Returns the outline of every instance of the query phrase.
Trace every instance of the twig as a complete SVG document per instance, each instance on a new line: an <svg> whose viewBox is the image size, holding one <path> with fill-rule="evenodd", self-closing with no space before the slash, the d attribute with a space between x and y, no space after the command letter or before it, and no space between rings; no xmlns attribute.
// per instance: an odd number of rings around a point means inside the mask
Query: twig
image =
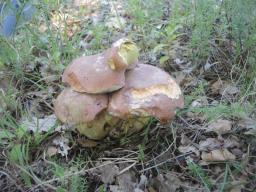
<svg viewBox="0 0 256 192"><path fill-rule="evenodd" d="M168 162L172 162L173 160L178 158L181 157L186 156L193 153L194 152L190 152L183 154L175 157L167 160L163 162L157 164L153 166L140 170L139 173L141 173L145 171L149 170L153 168L156 168Z"/></svg>
<svg viewBox="0 0 256 192"><path fill-rule="evenodd" d="M134 163L120 171L117 175L118 176L122 174L127 171L135 165L136 165L137 161L134 162Z"/></svg>
<svg viewBox="0 0 256 192"><path fill-rule="evenodd" d="M14 184L17 188L18 189L23 192L25 192L16 182L9 174L2 170L0 170L0 173L7 176L11 181L13 184L14 182Z"/></svg>

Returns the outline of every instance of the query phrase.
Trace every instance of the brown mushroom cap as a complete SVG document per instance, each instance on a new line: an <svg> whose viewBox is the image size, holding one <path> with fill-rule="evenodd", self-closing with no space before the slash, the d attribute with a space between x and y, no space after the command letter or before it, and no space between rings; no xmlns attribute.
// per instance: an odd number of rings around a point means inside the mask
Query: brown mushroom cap
<svg viewBox="0 0 256 192"><path fill-rule="evenodd" d="M125 86L121 89L113 94L110 99L108 108L108 112L112 115L125 119L134 116L142 116L140 117L152 116L158 119L163 122L171 119L174 117L176 108L182 108L184 104L183 96L180 88L173 78L167 73L159 68L153 66L144 64L140 64L135 68L126 72L126 77Z"/></svg>
<svg viewBox="0 0 256 192"><path fill-rule="evenodd" d="M98 114L106 108L107 108L108 102L108 96L103 94L97 95L88 94L84 93L79 93L69 88L65 88L57 98L54 102L54 110L57 117L61 122L66 123L74 124L90 122L94 120Z"/></svg>
<svg viewBox="0 0 256 192"><path fill-rule="evenodd" d="M119 40L117 44L113 44L113 46L109 49L100 54L89 56L84 56L74 60L65 70L62 77L62 81L70 85L75 91L95 94L98 93L105 93L114 91L119 89L124 86L125 80L124 74L126 69L130 67L133 63L137 61L138 55L138 50L135 44L128 40Z"/></svg>

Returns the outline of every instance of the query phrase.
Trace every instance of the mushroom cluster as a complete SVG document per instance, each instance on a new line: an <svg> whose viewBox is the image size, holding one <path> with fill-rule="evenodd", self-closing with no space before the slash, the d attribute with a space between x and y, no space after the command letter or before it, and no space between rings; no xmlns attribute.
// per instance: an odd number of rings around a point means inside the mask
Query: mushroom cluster
<svg viewBox="0 0 256 192"><path fill-rule="evenodd" d="M180 88L173 78L167 73L161 69L151 65L141 64L138 61L139 51L135 43L128 39L121 39L116 42L108 49L99 54L89 56L85 56L75 59L65 70L62 77L62 81L70 86L64 89L54 102L54 108L57 118L62 122L75 126L78 132L86 136L91 139L99 140L107 136L118 137L131 134L140 131L149 121L152 116L162 122L168 122L174 117L176 108L182 108L184 104L183 96Z"/></svg>

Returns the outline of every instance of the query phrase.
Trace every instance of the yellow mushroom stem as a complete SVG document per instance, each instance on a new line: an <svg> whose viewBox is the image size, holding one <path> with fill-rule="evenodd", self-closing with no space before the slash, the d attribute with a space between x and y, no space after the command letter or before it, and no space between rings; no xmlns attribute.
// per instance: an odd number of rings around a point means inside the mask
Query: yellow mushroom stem
<svg viewBox="0 0 256 192"><path fill-rule="evenodd" d="M147 125L150 120L150 117L137 117L129 118L125 120L112 116L105 112L104 112L99 115L92 121L88 123L81 123L76 125L76 128L79 133L91 139L98 140L102 139L108 135L111 137L115 138L119 138L126 135L126 136L140 131Z"/></svg>

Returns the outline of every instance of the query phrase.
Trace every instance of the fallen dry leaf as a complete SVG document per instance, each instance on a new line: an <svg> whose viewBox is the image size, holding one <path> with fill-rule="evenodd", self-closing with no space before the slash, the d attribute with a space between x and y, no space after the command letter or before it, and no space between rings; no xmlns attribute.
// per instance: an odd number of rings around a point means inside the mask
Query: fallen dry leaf
<svg viewBox="0 0 256 192"><path fill-rule="evenodd" d="M239 93L239 89L233 84L232 83L227 81L223 81L220 79L219 79L211 85L211 89L213 93L222 95L223 96L234 95L238 93Z"/></svg>
<svg viewBox="0 0 256 192"><path fill-rule="evenodd" d="M235 160L236 158L233 154L226 149L216 149L218 150L214 150L208 153L206 152L202 152L202 153L201 157L203 161L209 162L218 161L222 161Z"/></svg>
<svg viewBox="0 0 256 192"><path fill-rule="evenodd" d="M55 146L49 146L47 149L46 153L49 157L53 156L57 154L58 150Z"/></svg>
<svg viewBox="0 0 256 192"><path fill-rule="evenodd" d="M224 144L224 148L230 148L239 147L241 146L241 142L236 136L232 135L231 136L225 139L223 139Z"/></svg>
<svg viewBox="0 0 256 192"><path fill-rule="evenodd" d="M228 120L223 119L219 119L209 124L206 130L206 132L215 132L220 135L227 133L231 130L232 126L232 122Z"/></svg>
<svg viewBox="0 0 256 192"><path fill-rule="evenodd" d="M186 114L188 118L193 119L191 120L196 120L202 122L203 122L207 119L206 118L205 116L198 114L200 113L188 111Z"/></svg>
<svg viewBox="0 0 256 192"><path fill-rule="evenodd" d="M134 191L134 190L136 187L136 178L134 178L134 175L130 172L132 171L128 171L122 174L117 177L117 182L120 187L121 188L123 192L127 192Z"/></svg>
<svg viewBox="0 0 256 192"><path fill-rule="evenodd" d="M243 119L239 121L238 125L242 127L243 128L247 129L248 131L245 132L245 134L250 135L256 135L256 120L246 117L248 118L243 118Z"/></svg>
<svg viewBox="0 0 256 192"><path fill-rule="evenodd" d="M220 91L220 94L223 96L234 95L238 93L239 93L239 89L235 86L231 84L225 84Z"/></svg>
<svg viewBox="0 0 256 192"><path fill-rule="evenodd" d="M21 122L21 126L26 130L28 131L32 131L33 133L37 132L41 133L43 132L47 132L53 128L55 126L56 122L56 117L53 113L52 115L44 117L39 119L35 117L33 117L30 119L26 119Z"/></svg>
<svg viewBox="0 0 256 192"><path fill-rule="evenodd" d="M114 162L110 161L104 161L106 162L98 163L97 162L96 167L99 167L94 171L92 172L94 172L98 175L100 176L102 182L106 184L111 184L115 181L115 177L118 175L119 171L119 167L114 164Z"/></svg>
<svg viewBox="0 0 256 192"><path fill-rule="evenodd" d="M179 146L178 149L181 153L183 153L194 152L198 157L200 155L199 151L196 147L192 146Z"/></svg>
<svg viewBox="0 0 256 192"><path fill-rule="evenodd" d="M184 146L190 145L192 142L183 132L181 135L181 144Z"/></svg>
<svg viewBox="0 0 256 192"><path fill-rule="evenodd" d="M228 191L231 192L242 192L242 190L243 186L236 186L232 188Z"/></svg>
<svg viewBox="0 0 256 192"><path fill-rule="evenodd" d="M199 150L202 151L211 151L217 149L224 148L228 148L239 147L240 145L238 139L232 136L232 137L227 138L223 139L217 138L208 138L205 140L199 142Z"/></svg>
<svg viewBox="0 0 256 192"><path fill-rule="evenodd" d="M223 143L218 140L219 139L213 138L207 138L206 140L202 141L199 142L199 150L202 151L210 151L221 148L221 147Z"/></svg>
<svg viewBox="0 0 256 192"><path fill-rule="evenodd" d="M170 192L174 192L180 187L182 182L181 182L179 178L170 172L169 172L164 175L160 174L156 177L152 179L151 183L152 187L152 190L149 191L153 191Z"/></svg>
<svg viewBox="0 0 256 192"><path fill-rule="evenodd" d="M221 79L218 79L218 80L214 82L211 86L211 91L215 94L219 94L220 93L220 89L221 89L224 83Z"/></svg>
<svg viewBox="0 0 256 192"><path fill-rule="evenodd" d="M206 106L208 105L208 101L206 97L203 97L199 98L195 100L191 103L191 107L196 108Z"/></svg>

